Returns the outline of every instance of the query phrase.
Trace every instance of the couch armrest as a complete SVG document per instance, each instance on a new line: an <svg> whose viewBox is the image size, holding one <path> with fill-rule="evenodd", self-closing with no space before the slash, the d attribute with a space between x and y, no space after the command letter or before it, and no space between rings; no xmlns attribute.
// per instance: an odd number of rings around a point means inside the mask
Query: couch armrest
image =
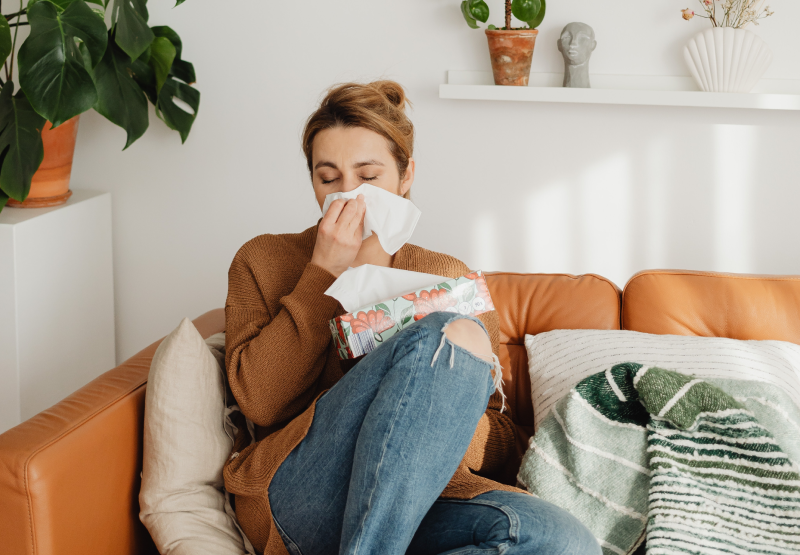
<svg viewBox="0 0 800 555"><path fill-rule="evenodd" d="M2 552L17 555L52 555L57 554L92 555L157 553L150 538L138 518L138 497L142 459L142 432L146 383L151 361L160 340L139 353L118 367L102 375L51 408L0 435L0 541ZM205 314L193 322L204 338L224 330L224 310L218 309Z"/></svg>

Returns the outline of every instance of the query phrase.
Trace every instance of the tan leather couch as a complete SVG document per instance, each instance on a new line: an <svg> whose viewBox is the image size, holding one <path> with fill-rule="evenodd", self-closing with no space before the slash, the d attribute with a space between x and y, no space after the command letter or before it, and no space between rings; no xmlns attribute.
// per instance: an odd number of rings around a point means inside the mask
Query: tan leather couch
<svg viewBox="0 0 800 555"><path fill-rule="evenodd" d="M145 383L157 342L49 409L0 436L0 555L113 555L155 553L154 545L138 519L138 493L140 480ZM594 275L547 275L496 273L489 277L489 286L501 317L501 357L509 400L518 429L519 449L524 449L534 426L523 336L558 329L627 329L652 333L728 337L740 339L775 339L800 343L800 276L749 276L680 271L645 271L631 278L623 293L607 279ZM204 338L224 329L223 310L216 309L194 321Z"/></svg>

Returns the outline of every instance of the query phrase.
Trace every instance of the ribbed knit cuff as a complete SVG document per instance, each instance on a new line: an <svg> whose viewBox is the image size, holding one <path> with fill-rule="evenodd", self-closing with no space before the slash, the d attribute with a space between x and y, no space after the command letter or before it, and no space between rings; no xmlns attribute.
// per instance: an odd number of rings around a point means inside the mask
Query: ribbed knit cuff
<svg viewBox="0 0 800 555"><path fill-rule="evenodd" d="M284 304L288 306L285 300L292 299L288 302L293 305L300 305L305 315L314 319L327 321L335 317L340 305L338 301L332 297L325 295L325 291L333 284L336 279L330 272L315 264L309 262L306 266L304 271L293 292L284 300Z"/></svg>
<svg viewBox="0 0 800 555"><path fill-rule="evenodd" d="M312 262L307 263L305 271L301 279L308 277L313 279L315 283L319 282L323 289L323 292L329 288L337 279L335 276L320 266L317 265Z"/></svg>

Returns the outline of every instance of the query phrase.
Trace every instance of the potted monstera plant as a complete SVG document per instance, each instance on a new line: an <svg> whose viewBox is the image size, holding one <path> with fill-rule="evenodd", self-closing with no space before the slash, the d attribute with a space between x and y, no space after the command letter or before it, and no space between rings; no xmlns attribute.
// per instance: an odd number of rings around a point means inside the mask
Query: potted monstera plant
<svg viewBox="0 0 800 555"><path fill-rule="evenodd" d="M499 29L493 25L489 25L485 32L488 40L495 85L505 85L528 86L532 57L539 26L543 21L546 13L546 0L505 0L505 26ZM484 0L462 0L461 11L468 25L475 29L479 28L478 22L487 23L489 16L489 8ZM527 27L512 28L512 15L518 20L525 23Z"/></svg>
<svg viewBox="0 0 800 555"><path fill-rule="evenodd" d="M0 211L9 202L18 206L29 198L34 206L60 204L69 197L69 181L78 115L92 108L127 132L126 148L144 134L149 124L148 101L154 105L156 114L185 141L196 117L201 93L190 85L196 81L193 65L182 58L182 43L178 34L168 26L149 27L146 0L20 0L18 9L0 18L0 65L5 68L0 84ZM19 29L29 25L29 33L17 50ZM18 74L19 89L13 82Z"/></svg>

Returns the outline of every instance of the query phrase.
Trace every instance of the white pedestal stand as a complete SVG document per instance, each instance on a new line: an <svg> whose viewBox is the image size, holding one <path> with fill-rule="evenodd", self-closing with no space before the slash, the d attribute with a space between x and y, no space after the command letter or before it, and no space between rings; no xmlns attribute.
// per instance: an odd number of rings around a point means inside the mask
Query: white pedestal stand
<svg viewBox="0 0 800 555"><path fill-rule="evenodd" d="M33 209L5 208L0 215L0 433L48 408L115 365L115 335L110 193L76 190L71 199L60 207Z"/></svg>

